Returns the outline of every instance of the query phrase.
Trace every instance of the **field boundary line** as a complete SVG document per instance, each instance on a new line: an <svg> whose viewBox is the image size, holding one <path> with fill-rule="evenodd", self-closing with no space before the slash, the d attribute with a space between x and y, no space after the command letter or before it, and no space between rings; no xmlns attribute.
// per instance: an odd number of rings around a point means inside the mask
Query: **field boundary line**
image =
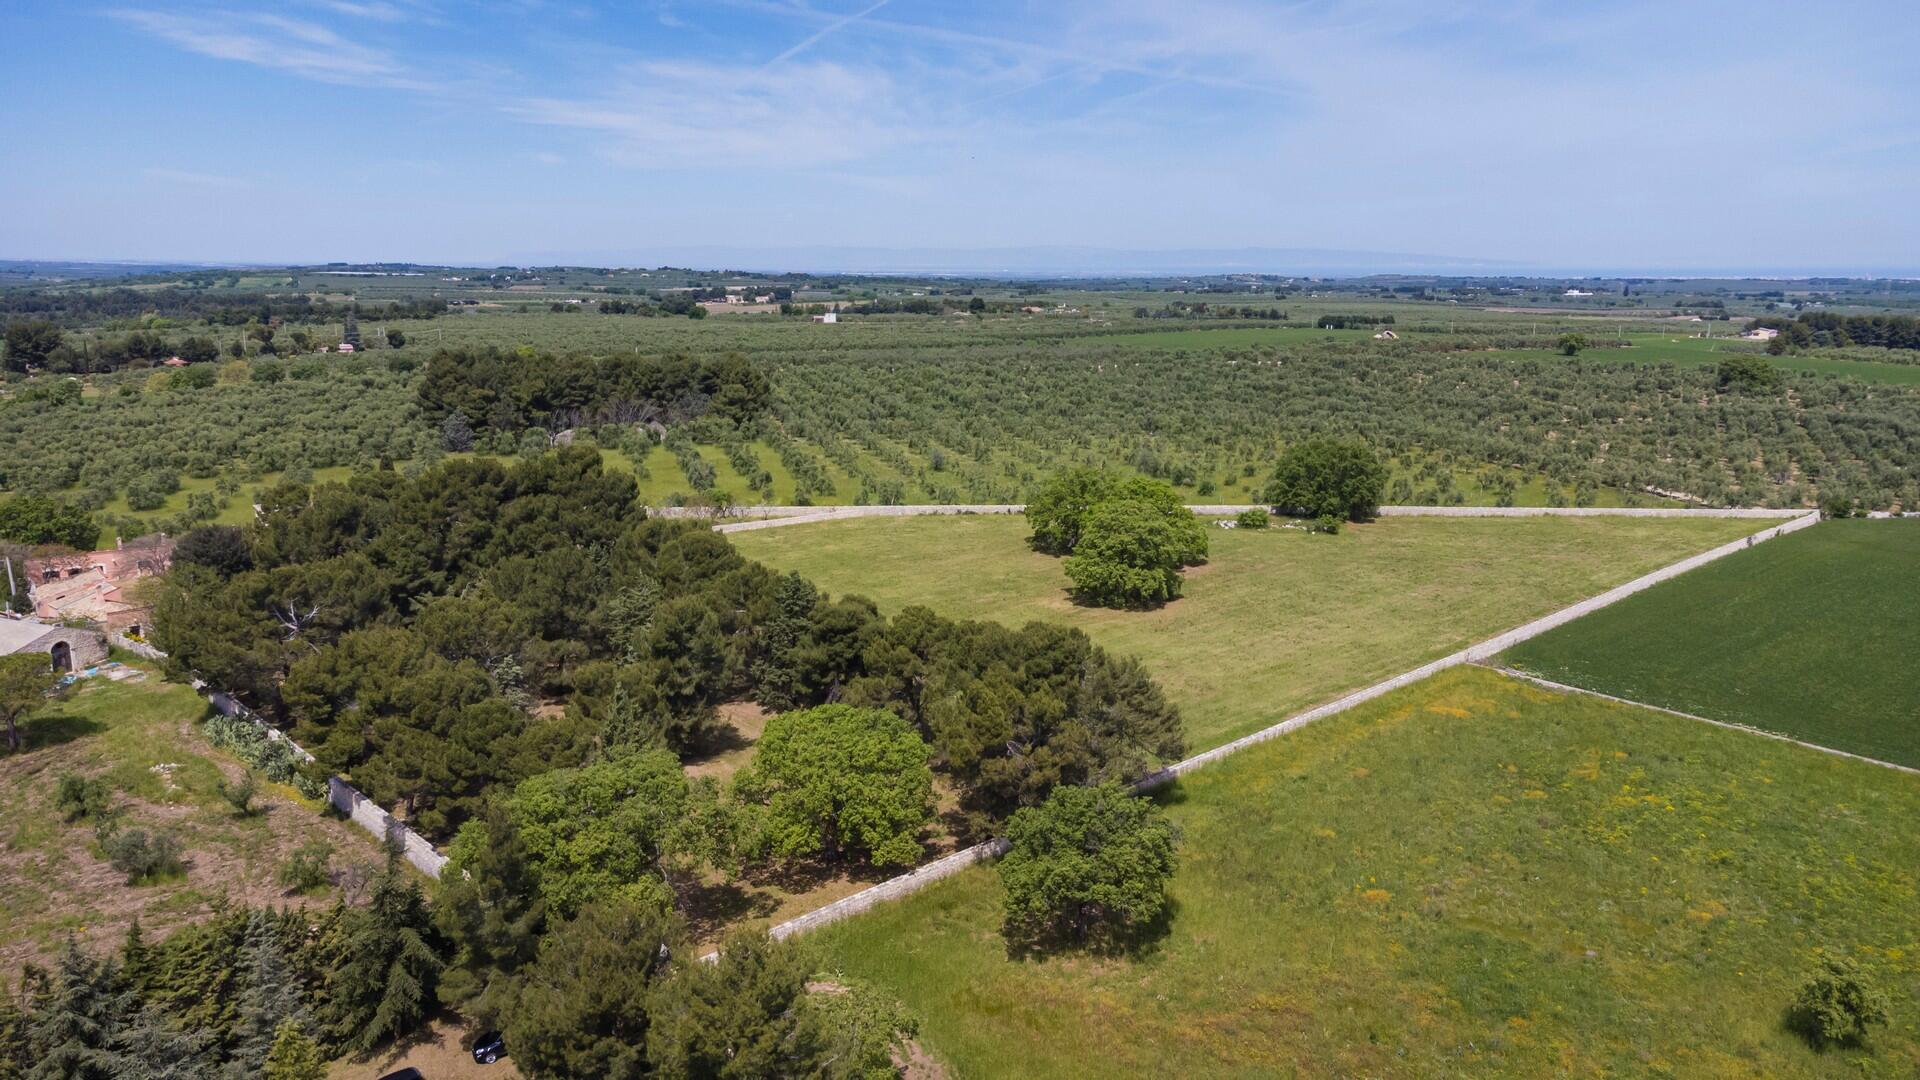
<svg viewBox="0 0 1920 1080"><path fill-rule="evenodd" d="M1557 692L1595 697L1614 703L1643 709L1738 732L1754 735L1835 756L1918 776L1920 769L1804 740L1782 733L1742 723L1716 719L1555 681L1516 668L1476 663L1480 667Z"/></svg>
<svg viewBox="0 0 1920 1080"><path fill-rule="evenodd" d="M1450 517L1473 518L1580 517L1721 518L1768 520L1800 518L1812 511L1755 508L1491 507L1392 505L1378 507L1378 517ZM712 526L717 533L754 531L784 526L878 517L1023 514L1026 504L901 504L881 506L857 506L811 507L769 505L734 509L731 516L748 519L728 521ZM1271 510L1264 504L1207 504L1186 507L1198 515L1210 517L1229 517L1250 510ZM708 515L706 511L689 511L682 508L660 508L648 513L667 518L688 518Z"/></svg>
<svg viewBox="0 0 1920 1080"><path fill-rule="evenodd" d="M1254 745L1269 741L1455 666L1475 664L1517 644L1698 567L1764 542L1815 525L1822 519L1819 511L1804 511L1791 520L1664 566L1585 600L1579 601L1441 658L1416 667L1149 774L1133 786L1135 793L1151 792L1188 773ZM1007 851L1005 838L996 838L956 852L771 927L767 933L777 940L813 930L864 912L881 903L902 897Z"/></svg>

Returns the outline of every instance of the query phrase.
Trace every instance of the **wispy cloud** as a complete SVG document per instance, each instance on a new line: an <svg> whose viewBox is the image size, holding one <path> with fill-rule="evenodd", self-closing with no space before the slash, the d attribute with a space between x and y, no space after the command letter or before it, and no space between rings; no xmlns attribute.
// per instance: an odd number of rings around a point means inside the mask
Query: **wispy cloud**
<svg viewBox="0 0 1920 1080"><path fill-rule="evenodd" d="M531 123L603 133L612 137L604 155L626 164L645 167L732 166L806 168L851 161L925 140L928 136L894 101L894 81L884 73L823 62L792 64L773 69L678 61L645 61L625 68L614 91L591 98L536 98L507 106L508 113Z"/></svg>
<svg viewBox="0 0 1920 1080"><path fill-rule="evenodd" d="M245 178L229 175L161 167L147 167L140 170L147 178L162 182L220 189L237 189L251 186L251 182Z"/></svg>
<svg viewBox="0 0 1920 1080"><path fill-rule="evenodd" d="M833 19L816 32L776 56L769 62L768 66L779 65L806 50L835 32L874 13L886 5L891 0L878 0L862 10Z"/></svg>
<svg viewBox="0 0 1920 1080"><path fill-rule="evenodd" d="M320 7L343 15L383 22L401 22L413 17L416 13L384 0L309 0Z"/></svg>
<svg viewBox="0 0 1920 1080"><path fill-rule="evenodd" d="M216 12L184 14L143 9L116 9L111 15L171 44L203 56L255 65L333 84L432 92L442 89L440 84L416 74L390 52L353 41L316 22L273 14Z"/></svg>

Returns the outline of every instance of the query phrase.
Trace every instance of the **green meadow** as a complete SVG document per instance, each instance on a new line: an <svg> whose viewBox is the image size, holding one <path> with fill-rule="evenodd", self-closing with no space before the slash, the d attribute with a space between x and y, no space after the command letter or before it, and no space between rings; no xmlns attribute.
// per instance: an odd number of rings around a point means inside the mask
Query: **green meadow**
<svg viewBox="0 0 1920 1080"><path fill-rule="evenodd" d="M1182 709L1193 748L1211 746L1268 725L1297 711L1433 659L1689 555L1757 530L1756 522L1724 519L1544 518L1519 519L1385 518L1326 537L1295 529L1209 530L1212 550L1208 564L1186 570L1185 596L1155 611L1119 611L1074 605L1059 560L1028 549L1025 519L1017 514L949 517L873 518L741 532L729 537L742 552L781 570L797 570L831 593L865 594L889 614L918 603L950 617L995 620L1012 626L1040 619L1080 627L1108 649L1139 656Z"/></svg>
<svg viewBox="0 0 1920 1080"><path fill-rule="evenodd" d="M999 932L1001 889L992 868L977 868L809 938L827 968L877 982L919 1013L925 1045L963 1077L1220 1076L1729 1077L1913 1076L1920 1068L1920 904L1920 836L1894 825L1920 815L1920 778L1634 707L1546 691L1482 668L1458 668L1192 774L1162 798L1183 833L1172 920L1130 958L1070 954L1012 960ZM1864 1049L1814 1051L1782 1023L1794 990L1826 951L1851 956L1893 997L1893 1016Z"/></svg>

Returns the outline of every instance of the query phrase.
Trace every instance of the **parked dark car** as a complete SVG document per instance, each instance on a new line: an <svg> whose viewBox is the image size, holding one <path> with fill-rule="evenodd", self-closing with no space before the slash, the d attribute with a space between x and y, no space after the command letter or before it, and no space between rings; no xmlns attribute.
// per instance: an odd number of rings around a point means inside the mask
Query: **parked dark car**
<svg viewBox="0 0 1920 1080"><path fill-rule="evenodd" d="M508 1055L503 1037L499 1032L487 1032L477 1037L472 1050L474 1062L482 1064L492 1064L500 1058Z"/></svg>
<svg viewBox="0 0 1920 1080"><path fill-rule="evenodd" d="M378 1080L424 1080L424 1076L419 1069L412 1067L407 1067L384 1075Z"/></svg>

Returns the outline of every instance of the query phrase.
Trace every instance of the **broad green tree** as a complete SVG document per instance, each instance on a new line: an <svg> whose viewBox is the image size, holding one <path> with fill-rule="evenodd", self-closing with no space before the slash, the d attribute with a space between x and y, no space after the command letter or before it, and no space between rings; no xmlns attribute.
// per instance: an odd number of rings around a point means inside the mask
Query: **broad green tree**
<svg viewBox="0 0 1920 1080"><path fill-rule="evenodd" d="M864 854L874 865L909 864L920 858L919 832L933 814L932 777L927 744L905 720L892 712L837 704L778 715L768 722L751 765L736 778L735 791L740 798L762 808L760 844L777 856Z"/></svg>
<svg viewBox="0 0 1920 1080"><path fill-rule="evenodd" d="M1164 913L1168 905L1167 886L1176 865L1177 830L1152 802L1134 796L1117 783L1095 787L1057 786L1042 805L1021 809L1006 824L1008 851L997 866L1005 889L1004 930L1010 942L1036 947L1054 940L1096 944L1119 944Z"/></svg>
<svg viewBox="0 0 1920 1080"><path fill-rule="evenodd" d="M1281 455L1265 492L1265 500L1285 513L1309 517L1329 516L1355 521L1366 521L1377 514L1388 471L1372 448L1359 441L1315 437L1290 445Z"/></svg>
<svg viewBox="0 0 1920 1080"><path fill-rule="evenodd" d="M1100 504L1088 518L1076 549L1063 566L1081 602L1111 607L1138 607L1163 603L1180 595L1182 560L1192 544L1179 523L1146 502L1122 499Z"/></svg>

